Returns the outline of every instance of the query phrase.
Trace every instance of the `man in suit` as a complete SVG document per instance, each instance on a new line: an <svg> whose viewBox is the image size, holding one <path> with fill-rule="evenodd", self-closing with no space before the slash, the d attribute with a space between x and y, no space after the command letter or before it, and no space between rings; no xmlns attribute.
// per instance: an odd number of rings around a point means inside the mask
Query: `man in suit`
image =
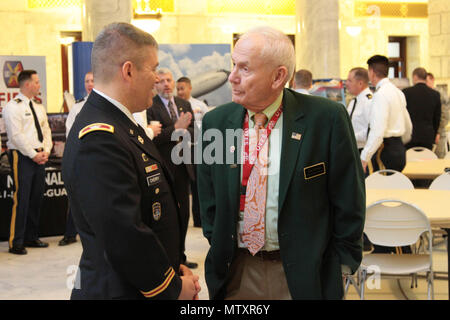
<svg viewBox="0 0 450 320"><path fill-rule="evenodd" d="M301 69L296 72L294 76L294 89L296 92L309 95L310 94L309 90L311 89L312 85L312 74L309 70L303 69Z"/></svg>
<svg viewBox="0 0 450 320"><path fill-rule="evenodd" d="M72 294L72 299L194 299L199 291L198 278L185 266L181 265L182 249L179 234L181 224L180 215L173 192L174 182L158 151L141 126L135 122L132 113L142 111L152 105L152 90L157 77L155 70L158 64L157 51L158 45L152 36L126 23L114 23L105 27L96 38L92 51L92 62L95 86L73 125L68 137L64 153L62 174L68 194L74 221L82 243L83 249L76 281Z"/></svg>
<svg viewBox="0 0 450 320"><path fill-rule="evenodd" d="M284 87L294 72L295 55L292 43L284 34L270 27L259 27L244 34L236 44L232 57L234 67L229 77L232 88L232 102L216 108L205 115L202 126L202 163L198 167L198 183L203 233L211 245L205 263L205 275L210 299L341 299L343 295L342 273L355 273L362 258L362 237L365 209L364 177L349 116L344 106L324 98L299 94Z"/></svg>
<svg viewBox="0 0 450 320"><path fill-rule="evenodd" d="M407 149L418 146L427 148L431 150L436 140L440 123L441 115L441 103L440 96L438 92L428 87L426 83L427 79L427 71L423 68L417 68L413 70L412 76L413 86L408 88L402 89L406 99L408 113L409 112L413 127L411 141L406 146Z"/></svg>
<svg viewBox="0 0 450 320"><path fill-rule="evenodd" d="M159 81L154 85L158 94L153 99L153 107L147 110L147 121L159 121L162 126L161 133L156 137L153 140L159 151L163 160L174 177L175 187L175 193L178 199L182 218L181 234L183 253L185 250L185 240L187 232L189 220L189 191L190 179L194 180L195 178L190 156L190 163L180 162L173 158L179 156L175 148L181 139L183 143L190 143L193 141L194 133L193 111L189 102L173 95L175 84L172 74L168 69L162 68L157 71ZM185 253L181 262L190 268L197 268L197 263L187 261Z"/></svg>

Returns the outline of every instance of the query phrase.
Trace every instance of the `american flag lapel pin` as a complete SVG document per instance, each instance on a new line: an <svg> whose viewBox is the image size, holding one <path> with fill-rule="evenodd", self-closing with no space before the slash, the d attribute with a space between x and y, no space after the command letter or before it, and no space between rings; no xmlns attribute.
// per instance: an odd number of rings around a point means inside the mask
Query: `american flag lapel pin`
<svg viewBox="0 0 450 320"><path fill-rule="evenodd" d="M291 138L297 140L301 140L302 135L299 133L293 132Z"/></svg>

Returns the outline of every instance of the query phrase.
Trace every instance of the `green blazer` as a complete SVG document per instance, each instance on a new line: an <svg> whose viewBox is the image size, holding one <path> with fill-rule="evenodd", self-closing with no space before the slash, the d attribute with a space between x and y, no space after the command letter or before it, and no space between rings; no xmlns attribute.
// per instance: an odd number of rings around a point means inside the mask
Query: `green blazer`
<svg viewBox="0 0 450 320"><path fill-rule="evenodd" d="M341 265L348 265L352 272L356 271L362 259L362 237L365 215L365 192L364 177L351 123L347 112L342 105L324 98L300 94L285 88L283 99L283 125L279 190L279 206L278 233L281 257L292 299L341 299L343 295ZM211 164L203 163L198 166L197 177L203 232L211 245L205 261L205 277L211 299L223 299L230 268L237 250L237 223L239 210L240 178L241 165L237 163L242 135L237 135L232 141L225 142L214 150L209 140L216 141L210 137L204 138L200 149L206 154L223 155L223 161ZM230 103L216 108L203 117L202 134L213 128L225 135L226 129L241 129L246 110L240 104Z"/></svg>

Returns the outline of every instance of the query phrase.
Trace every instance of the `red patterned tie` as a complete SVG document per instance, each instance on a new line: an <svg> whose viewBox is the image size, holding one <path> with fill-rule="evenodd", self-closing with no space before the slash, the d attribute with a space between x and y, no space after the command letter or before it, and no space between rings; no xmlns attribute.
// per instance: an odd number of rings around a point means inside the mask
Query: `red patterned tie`
<svg viewBox="0 0 450 320"><path fill-rule="evenodd" d="M264 246L265 240L265 211L266 203L267 181L268 147L269 141L267 139L259 153L258 158L251 172L246 188L244 218L244 228L242 236L243 241L252 255L254 255ZM256 113L254 116L254 130L250 130L250 154L252 154L256 147L261 136L268 134L264 126L268 119L263 113Z"/></svg>

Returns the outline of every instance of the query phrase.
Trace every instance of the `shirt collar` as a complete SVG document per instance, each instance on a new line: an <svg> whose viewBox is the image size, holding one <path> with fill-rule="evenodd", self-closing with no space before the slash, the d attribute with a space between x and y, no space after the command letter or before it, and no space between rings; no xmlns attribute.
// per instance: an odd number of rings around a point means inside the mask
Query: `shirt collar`
<svg viewBox="0 0 450 320"><path fill-rule="evenodd" d="M266 116L269 121L278 109L282 102L283 95L283 91L282 91L276 100L270 105L267 108L262 111ZM255 114L255 112L248 110L249 114L249 118L253 121L253 117ZM267 125L268 121L266 124Z"/></svg>
<svg viewBox="0 0 450 320"><path fill-rule="evenodd" d="M158 94L158 95L166 107L168 106L169 101L173 101L171 102L175 105L173 94L170 99L167 99L162 96Z"/></svg>
<svg viewBox="0 0 450 320"><path fill-rule="evenodd" d="M94 88L93 91L94 91L101 96L110 102L126 115L137 127L137 123L136 121L127 107L126 107L118 101L108 96L102 92Z"/></svg>
<svg viewBox="0 0 450 320"><path fill-rule="evenodd" d="M376 90L378 90L381 86L390 81L388 78L384 78L378 82L376 86Z"/></svg>
<svg viewBox="0 0 450 320"><path fill-rule="evenodd" d="M356 99L359 100L364 96L366 96L368 94L372 94L371 90L368 87L366 88L360 92L361 93L357 95Z"/></svg>

